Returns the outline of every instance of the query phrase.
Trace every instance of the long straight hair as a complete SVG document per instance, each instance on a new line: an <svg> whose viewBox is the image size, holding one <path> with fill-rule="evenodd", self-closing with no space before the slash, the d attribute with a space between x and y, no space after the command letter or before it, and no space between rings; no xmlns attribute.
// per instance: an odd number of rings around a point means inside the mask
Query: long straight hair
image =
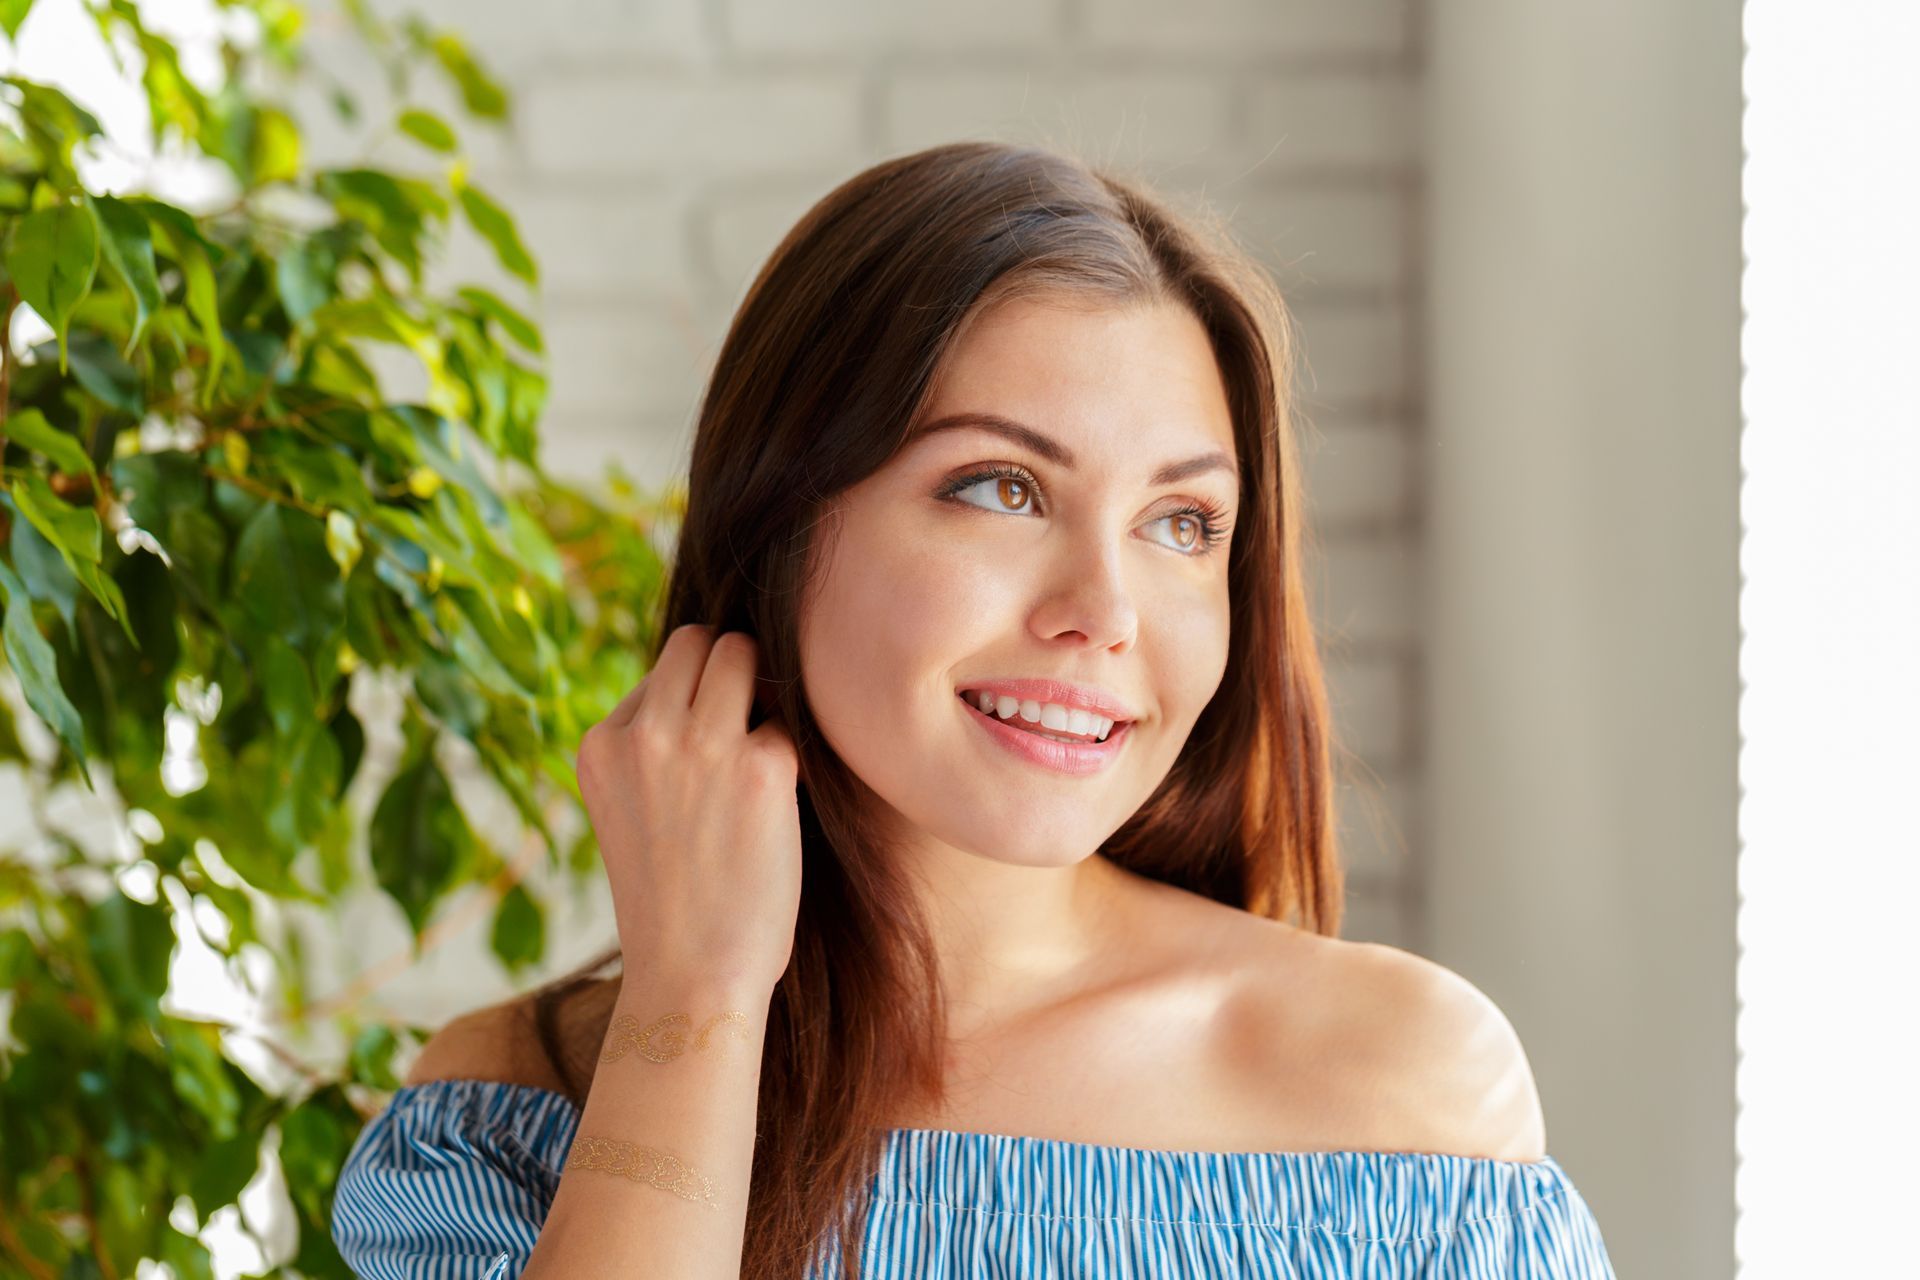
<svg viewBox="0 0 1920 1280"><path fill-rule="evenodd" d="M1241 504L1229 551L1230 643L1224 676L1164 781L1099 851L1127 869L1315 933L1338 936L1343 879L1336 850L1328 702L1301 571L1306 538L1292 399L1293 325L1276 285L1210 213L1180 214L1140 186L1046 149L967 140L879 162L823 196L788 233L753 280L730 325L700 407L683 515L656 643L683 623L749 631L759 642L764 713L777 707L799 751L803 886L791 959L772 996L764 1042L742 1276L754 1280L795 1280L840 1242L845 1276L858 1280L869 1181L878 1170L892 1115L940 1094L946 1021L932 940L914 894L873 821L863 785L827 746L800 692L798 623L834 521L834 497L884 466L908 441L945 352L989 306L1015 296L1073 296L1094 306L1169 303L1188 307L1204 326L1223 377L1241 464ZM619 985L619 946L530 994L541 1043L570 1097L583 1107Z"/></svg>

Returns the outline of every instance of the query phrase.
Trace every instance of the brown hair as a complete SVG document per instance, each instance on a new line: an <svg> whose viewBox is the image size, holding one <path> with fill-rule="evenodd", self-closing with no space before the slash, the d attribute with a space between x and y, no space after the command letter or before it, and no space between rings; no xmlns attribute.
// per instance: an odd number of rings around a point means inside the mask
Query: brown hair
<svg viewBox="0 0 1920 1280"><path fill-rule="evenodd" d="M1211 216L1179 215L1138 186L1046 149L970 141L934 147L879 163L827 193L787 234L753 281L727 333L699 411L684 513L656 643L683 623L749 631L760 642L761 675L799 750L804 887L790 964L772 996L764 1047L742 1277L792 1280L839 1238L848 1277L858 1277L868 1181L878 1169L890 1117L906 1102L938 1096L945 1021L931 944L913 896L863 812L861 784L827 747L799 691L798 618L836 495L884 466L910 437L943 354L986 307L1016 295L1075 294L1097 303L1173 302L1190 308L1207 330L1224 379L1241 465L1241 502L1228 557L1231 639L1223 681L1160 787L1099 851L1123 867L1269 918L1337 936L1343 882L1335 847L1328 703L1301 570L1306 531L1292 409L1293 328L1277 287ZM620 958L619 946L531 994L541 1041L575 1103L583 1105L620 976L594 976Z"/></svg>

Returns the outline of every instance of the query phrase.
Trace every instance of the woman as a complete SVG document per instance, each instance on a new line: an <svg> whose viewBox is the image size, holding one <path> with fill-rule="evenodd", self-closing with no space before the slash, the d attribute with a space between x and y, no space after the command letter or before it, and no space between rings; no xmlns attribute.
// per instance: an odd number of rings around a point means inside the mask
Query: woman
<svg viewBox="0 0 1920 1280"><path fill-rule="evenodd" d="M1291 417L1292 331L1278 292L1220 228L1178 216L1142 190L1045 150L964 142L885 161L826 195L780 244L740 305L703 401L659 650L647 677L581 744L579 773L612 890L620 946L534 996L461 1017L429 1042L399 1093L358 1139L336 1191L334 1237L364 1277L750 1276L1612 1276L1597 1224L1551 1157L1526 1055L1501 1011L1461 977L1403 950L1340 940L1330 718L1302 582L1302 491Z"/></svg>

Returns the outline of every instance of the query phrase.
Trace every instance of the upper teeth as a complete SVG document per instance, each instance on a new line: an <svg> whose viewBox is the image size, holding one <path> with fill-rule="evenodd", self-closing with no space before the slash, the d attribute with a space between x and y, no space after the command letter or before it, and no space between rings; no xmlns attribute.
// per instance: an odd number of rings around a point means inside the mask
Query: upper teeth
<svg viewBox="0 0 1920 1280"><path fill-rule="evenodd" d="M1079 709L1069 709L1059 704L1024 701L1007 695L995 695L991 690L977 690L967 695L983 713L996 715L1003 720L1010 719L1017 713L1025 721L1048 729L1079 735L1092 735L1095 741L1104 741L1116 721Z"/></svg>

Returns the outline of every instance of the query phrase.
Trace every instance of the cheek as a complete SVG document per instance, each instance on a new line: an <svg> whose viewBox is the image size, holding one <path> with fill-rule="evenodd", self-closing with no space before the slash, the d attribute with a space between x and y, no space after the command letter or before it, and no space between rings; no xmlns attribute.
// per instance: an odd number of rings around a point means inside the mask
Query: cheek
<svg viewBox="0 0 1920 1280"><path fill-rule="evenodd" d="M896 741L908 717L925 716L930 680L944 689L947 672L971 642L968 619L977 624L990 600L991 581L976 565L969 572L948 546L943 559L937 542L848 527L808 607L802 631L801 658L806 695L824 729L831 724L847 735L863 732L861 725L887 726L888 741Z"/></svg>
<svg viewBox="0 0 1920 1280"><path fill-rule="evenodd" d="M1174 599L1170 597L1163 608L1149 609L1143 606L1140 621L1142 650L1152 655L1153 677L1165 700L1167 725L1178 739L1187 733L1217 693L1226 670L1230 650L1232 622L1226 592L1209 590Z"/></svg>
<svg viewBox="0 0 1920 1280"><path fill-rule="evenodd" d="M822 656L850 662L875 659L889 652L921 653L942 634L951 637L950 621L979 608L990 583L978 566L954 556L953 551L921 540L876 534L843 539L811 609L809 626Z"/></svg>

